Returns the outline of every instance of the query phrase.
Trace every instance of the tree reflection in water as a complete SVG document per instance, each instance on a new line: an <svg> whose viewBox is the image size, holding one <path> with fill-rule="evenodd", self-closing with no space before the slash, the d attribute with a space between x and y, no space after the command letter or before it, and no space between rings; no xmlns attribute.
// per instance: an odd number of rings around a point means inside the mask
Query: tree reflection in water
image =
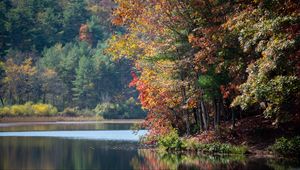
<svg viewBox="0 0 300 170"><path fill-rule="evenodd" d="M252 170L266 170L273 169L277 170L290 169L295 169L300 167L299 161L289 160L282 160L259 158L251 158L245 156L233 155L229 156L211 155L210 156L197 154L171 154L158 152L150 149L138 149L139 146L137 142L115 141L84 140L76 139L47 138L33 137L0 137L0 169L86 169L129 170L133 169L140 170L180 169L186 170L193 169L218 170L216 169L233 170L245 169Z"/></svg>
<svg viewBox="0 0 300 170"><path fill-rule="evenodd" d="M295 160L291 162L282 161L275 159L248 157L241 155L206 155L194 154L190 153L188 154L184 154L180 153L176 154L165 153L147 149L142 149L138 151L138 158L137 156L132 159L131 162L133 169L138 170L148 170L167 169L178 170L176 169L185 170L199 169L210 170L217 170L221 169L228 170L254 170L252 169L258 170L289 169L299 167L299 161Z"/></svg>

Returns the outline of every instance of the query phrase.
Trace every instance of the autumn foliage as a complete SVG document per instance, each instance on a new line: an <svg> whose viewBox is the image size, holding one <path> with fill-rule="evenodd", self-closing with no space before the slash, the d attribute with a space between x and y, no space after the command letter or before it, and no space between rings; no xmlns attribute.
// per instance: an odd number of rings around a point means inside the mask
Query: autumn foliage
<svg viewBox="0 0 300 170"><path fill-rule="evenodd" d="M114 11L112 23L126 27L126 33L114 35L110 41L107 51L114 59L128 58L135 63L132 73L133 79L129 86L135 86L139 93L139 98L144 109L148 111L146 125L150 130L150 136L157 137L166 133L172 128L176 129L182 134L200 133L212 129L218 129L221 122L232 121L233 128L238 115L262 114L278 123L297 115L295 109L299 103L299 23L300 19L298 2L293 0L287 1L229 1L206 0L178 1L160 0L156 1L146 0L116 0L118 6Z"/></svg>

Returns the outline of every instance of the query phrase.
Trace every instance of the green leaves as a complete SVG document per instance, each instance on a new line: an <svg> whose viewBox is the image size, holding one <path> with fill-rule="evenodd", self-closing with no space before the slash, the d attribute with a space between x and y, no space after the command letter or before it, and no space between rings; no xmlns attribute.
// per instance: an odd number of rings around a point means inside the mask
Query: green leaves
<svg viewBox="0 0 300 170"><path fill-rule="evenodd" d="M276 153L285 156L299 156L300 154L300 136L295 136L295 137L288 139L284 137L283 137L276 139L276 141L271 147L271 149Z"/></svg>
<svg viewBox="0 0 300 170"><path fill-rule="evenodd" d="M299 97L298 89L299 91L299 77L297 77L297 67L294 58L288 58L297 55L297 47L299 44L299 36L293 31L294 25L300 21L300 16L290 11L290 13L278 13L276 8L275 10L263 5L262 8L257 8L245 10L240 13L233 19L229 21L229 29L237 32L238 38L242 49L252 61L248 65L247 71L249 75L248 76L246 82L240 85L241 95L237 96L232 103L231 106L241 106L241 108L245 110L251 106L256 106L260 105L265 116L270 117L280 118L282 114L290 113L288 106L293 106L295 103L295 98ZM263 1L262 3L266 5L269 3L275 3L275 1Z"/></svg>

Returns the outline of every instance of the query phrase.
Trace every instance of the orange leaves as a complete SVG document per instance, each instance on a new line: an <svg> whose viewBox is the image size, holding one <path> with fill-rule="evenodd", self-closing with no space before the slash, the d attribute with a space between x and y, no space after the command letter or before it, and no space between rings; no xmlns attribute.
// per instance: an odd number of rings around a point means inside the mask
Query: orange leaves
<svg viewBox="0 0 300 170"><path fill-rule="evenodd" d="M145 7L140 1L134 0L116 0L117 5L118 3L118 8L114 10L113 14L114 18L113 19L113 23L116 23L116 25L121 25L128 24L132 22L135 22L136 18L138 18L139 14L141 14L142 9Z"/></svg>
<svg viewBox="0 0 300 170"><path fill-rule="evenodd" d="M79 33L79 39L80 41L84 41L90 44L92 44L92 36L89 30L89 28L87 24L81 24L80 30Z"/></svg>
<svg viewBox="0 0 300 170"><path fill-rule="evenodd" d="M112 24L117 25L122 25L123 23L122 17L118 16L115 16L112 20Z"/></svg>
<svg viewBox="0 0 300 170"><path fill-rule="evenodd" d="M226 86L222 85L220 87L220 91L223 96L224 99L229 99L227 98L232 97L238 93L237 85L232 83L230 83Z"/></svg>

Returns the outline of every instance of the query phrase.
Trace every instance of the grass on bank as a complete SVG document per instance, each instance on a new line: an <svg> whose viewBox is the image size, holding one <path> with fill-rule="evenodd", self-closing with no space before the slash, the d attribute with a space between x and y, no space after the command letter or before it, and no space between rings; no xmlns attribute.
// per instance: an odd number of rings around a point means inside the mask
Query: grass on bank
<svg viewBox="0 0 300 170"><path fill-rule="evenodd" d="M296 137L288 138L283 137L276 139L275 143L269 148L274 152L274 153L279 155L286 156L300 156L300 136L294 136Z"/></svg>
<svg viewBox="0 0 300 170"><path fill-rule="evenodd" d="M225 143L216 142L212 143L201 143L198 141L192 138L180 138L176 130L171 130L171 132L164 136L159 138L158 143L158 145L161 150L170 151L183 151L181 150L188 151L193 151L205 153L210 153L229 154L245 154L248 150L246 146L237 146Z"/></svg>

